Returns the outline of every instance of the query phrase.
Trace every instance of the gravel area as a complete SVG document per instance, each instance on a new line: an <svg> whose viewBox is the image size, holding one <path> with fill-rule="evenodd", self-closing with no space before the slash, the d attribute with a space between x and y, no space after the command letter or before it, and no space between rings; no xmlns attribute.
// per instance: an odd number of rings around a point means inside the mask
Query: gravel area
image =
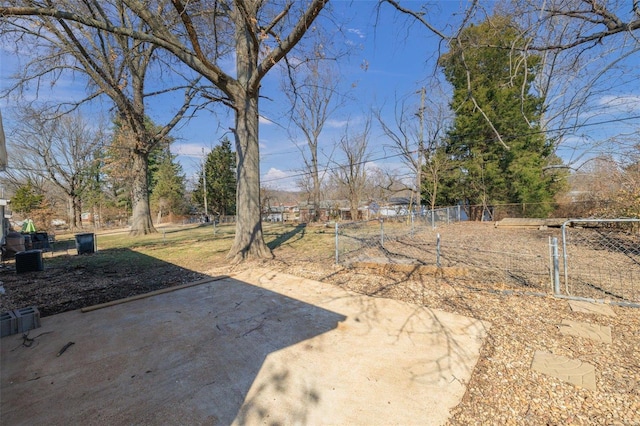
<svg viewBox="0 0 640 426"><path fill-rule="evenodd" d="M572 312L567 301L549 296L538 296L522 292L497 289L491 284L431 274L403 273L382 268L329 268L321 264L271 261L260 265L298 276L328 282L359 293L391 298L489 321L492 325L462 402L452 411L450 425L568 425L640 425L640 309L614 306L615 317ZM534 371L530 368L534 353L539 350L579 360L595 365L597 390L590 391ZM587 339L560 334L558 326L564 319L611 326L613 339L612 344L604 344Z"/></svg>
<svg viewBox="0 0 640 426"><path fill-rule="evenodd" d="M559 229L497 229L490 225L466 223L437 229L423 237L422 245L396 244L397 252L387 251L381 259L379 251L360 250L356 260L369 262L353 263L352 267L334 266L330 259L310 259L302 252L287 251L285 246L276 252L276 259L259 265L294 275L331 283L358 293L395 299L480 319L492 323L480 357L461 403L453 410L450 425L640 425L640 308L612 306L615 316L572 312L567 299L552 298L548 267L549 237L559 236ZM535 351L543 351L588 363L595 367L596 391L581 388L558 379L532 370L531 365ZM558 328L564 319L612 327L612 344L561 334ZM437 233L441 234L443 252L442 269L436 268L432 241ZM410 259L418 260L419 268ZM240 268L256 266L244 264Z"/></svg>

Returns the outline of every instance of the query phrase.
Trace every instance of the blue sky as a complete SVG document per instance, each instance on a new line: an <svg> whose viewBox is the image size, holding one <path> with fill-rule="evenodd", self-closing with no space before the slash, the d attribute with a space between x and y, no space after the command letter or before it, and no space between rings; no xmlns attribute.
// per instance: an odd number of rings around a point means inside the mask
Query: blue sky
<svg viewBox="0 0 640 426"><path fill-rule="evenodd" d="M426 29L394 11L388 4L377 10L375 1L337 1L331 2L335 16L347 24L344 38L336 38L333 43L359 47L350 57L340 61L341 83L348 90L350 101L329 119L321 136L320 149L327 153L343 133L345 124L349 121L351 130L356 131L370 108L383 108L383 114L391 120L396 99L409 98L407 102L417 110L420 98L417 91L434 77L434 65L440 45L439 40ZM298 174L302 166L301 154L286 130L285 99L280 90L280 78L275 68L262 82L260 142L262 183L265 187L295 190L295 178L290 177ZM172 135L177 139L172 148L188 177L194 177L204 153L215 147L233 125L233 117L229 111L219 109L215 115L206 111L199 111L198 116L183 124ZM591 117L583 116L580 121L588 123L601 123L618 117L640 115L640 87L634 73L624 72L611 76L620 80L620 84L594 97L590 109ZM582 161L598 151L605 151L611 147L601 145L594 149L595 141L601 139L603 134L632 133L640 121L612 122L587 127L570 138L559 152L566 161ZM446 33L455 26L466 1L439 1L430 8L429 21ZM71 98L82 96L86 87L86 81L64 76L52 87L42 86L39 98L62 102ZM375 125L371 133L370 151L374 164L379 167L398 170L405 166L395 158L385 159L390 153L381 131ZM148 113L154 121L160 123L166 120L171 110L176 108L170 97L164 97L149 104ZM0 83L4 89L8 83L8 78L20 64L17 57L3 50L0 65ZM12 104L3 98L0 103L5 121L5 131L9 134L15 124L11 119ZM89 114L107 113L111 103L105 100L92 104ZM637 54L627 61L632 68L640 62ZM417 8L420 2L406 2L410 6ZM594 152L584 155L585 146ZM493 3L484 2L485 7ZM33 96L33 89L27 95ZM183 97L173 94L176 99Z"/></svg>
<svg viewBox="0 0 640 426"><path fill-rule="evenodd" d="M342 136L346 123L350 122L350 129L356 131L370 109L384 107L388 114L392 114L395 99L412 96L417 109L419 101L418 91L432 75L439 40L423 28L413 24L411 31L407 31L405 18L400 17L387 4L378 16L375 1L339 1L332 4L335 14L349 24L345 39L333 42L359 46L349 58L340 62L341 81L351 100L328 119L320 139L320 149L329 153L333 144ZM262 86L260 140L262 184L268 187L283 189L295 189L295 179L285 177L299 174L302 162L300 151L286 129L288 125L285 112L286 102L280 91L280 77L276 69L264 79ZM211 116L203 114L176 133L180 140L174 146L174 152L180 154L180 159L185 169L192 170L197 167L203 146L207 152L225 133L228 128L233 126L233 117L226 116L228 124L220 124L219 131L217 120L226 118L221 114L211 123ZM374 129L370 148L372 156L382 168L400 168L404 166L396 159L380 160L390 152L383 145L380 130ZM461 5L460 1L443 2L439 9L447 9L441 13L449 15Z"/></svg>

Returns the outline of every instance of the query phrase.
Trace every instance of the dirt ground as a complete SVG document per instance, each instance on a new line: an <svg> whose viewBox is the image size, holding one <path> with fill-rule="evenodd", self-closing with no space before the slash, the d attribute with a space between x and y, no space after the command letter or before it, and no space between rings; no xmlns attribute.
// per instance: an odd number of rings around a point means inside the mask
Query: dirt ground
<svg viewBox="0 0 640 426"><path fill-rule="evenodd" d="M613 306L615 317L572 312L566 300L551 297L542 284L533 288L513 282L460 273L447 274L432 268L394 268L366 265L347 267L334 265L330 258L312 258L293 246L283 244L273 251L276 259L244 263L232 266L222 262L210 262L199 271L188 270L166 263L150 266L150 260L142 258L129 264L113 262L95 268L83 265L81 256L70 257L69 261L44 271L16 274L10 262L0 269L0 278L5 294L0 297L0 311L26 306L38 306L44 316L196 280L208 275L227 274L257 266L333 284L362 294L390 298L485 320L491 323L489 334L463 400L452 412L450 424L497 424L563 425L567 424L598 425L640 425L640 308ZM597 390L591 391L533 371L530 367L535 351L544 351L587 362L595 367ZM613 343L607 344L561 334L557 328L564 319L611 326ZM457 232L496 244L509 245L516 236L484 226L471 225L455 228ZM549 235L532 232L532 238L545 242Z"/></svg>
<svg viewBox="0 0 640 426"><path fill-rule="evenodd" d="M63 255L67 259L54 263L48 261L50 253L43 253L45 267L43 271L16 273L14 260L7 261L0 268L0 281L4 294L0 295L0 312L31 306L37 307L42 317L120 299L198 280L204 278L205 274L185 269L173 264L162 262L155 262L151 259L144 257L138 261L121 261L117 256L106 261L97 264L90 262L88 256L99 256L99 254L75 255Z"/></svg>

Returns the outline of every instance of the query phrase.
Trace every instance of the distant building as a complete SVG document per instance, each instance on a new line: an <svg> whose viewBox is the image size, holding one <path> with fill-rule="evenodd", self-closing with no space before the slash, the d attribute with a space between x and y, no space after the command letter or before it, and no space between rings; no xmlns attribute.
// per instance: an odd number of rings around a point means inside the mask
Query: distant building
<svg viewBox="0 0 640 426"><path fill-rule="evenodd" d="M298 204L299 212L299 222L306 223L314 221L317 215L317 221L322 222L327 222L340 217L341 208L346 207L349 203L345 200L322 200L319 204L317 212L312 203L308 202L302 202Z"/></svg>
<svg viewBox="0 0 640 426"><path fill-rule="evenodd" d="M287 222L296 221L298 217L298 205L294 203L281 204L283 203L273 206L269 206L264 209L262 217L263 221L272 222Z"/></svg>

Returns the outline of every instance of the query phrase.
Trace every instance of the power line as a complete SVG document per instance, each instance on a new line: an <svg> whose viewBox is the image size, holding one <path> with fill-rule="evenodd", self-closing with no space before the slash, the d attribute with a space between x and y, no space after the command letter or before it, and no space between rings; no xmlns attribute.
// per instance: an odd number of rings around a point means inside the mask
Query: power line
<svg viewBox="0 0 640 426"><path fill-rule="evenodd" d="M633 116L613 119L605 120L597 122L580 124L580 125L561 127L549 129L543 129L516 134L510 135L505 135L504 138L510 140L516 139L522 137L556 132L568 130L576 130L587 127L597 126L605 124L610 124L634 120L640 120L640 115ZM459 140L469 136L469 134L465 135L457 135L455 138ZM483 142L491 142L488 139Z"/></svg>
<svg viewBox="0 0 640 426"><path fill-rule="evenodd" d="M414 149L414 151L399 153L391 155L387 155L380 157L369 159L354 163L351 165L362 165L367 163L379 161L401 156L404 156L408 154L414 154L418 151ZM300 172L293 175L289 175L285 177L281 177L262 180L263 183L273 182L274 181L290 179L294 178L307 176L312 174L312 172L308 171L306 172ZM344 164L342 165L338 165L334 167L326 167L319 172L324 173L337 170L343 168L352 166L348 164Z"/></svg>
<svg viewBox="0 0 640 426"><path fill-rule="evenodd" d="M539 134L543 134L567 130L574 130L582 128L616 123L633 120L640 120L640 115L618 118L605 120L573 126L560 127L552 129L532 131L520 134L505 136L505 139L513 140L517 138ZM308 176L312 174L312 172L309 171L305 172L299 172L295 174L284 177L276 177L264 180L262 180L263 183L267 183ZM415 150L414 151L398 153L356 163L353 165L360 165L365 163L379 161L410 154L414 154L419 151ZM338 165L334 167L327 167L320 171L324 173L337 170L341 168L347 167L350 165ZM464 135L458 135L458 139L464 138ZM485 140L487 143L489 140Z"/></svg>

